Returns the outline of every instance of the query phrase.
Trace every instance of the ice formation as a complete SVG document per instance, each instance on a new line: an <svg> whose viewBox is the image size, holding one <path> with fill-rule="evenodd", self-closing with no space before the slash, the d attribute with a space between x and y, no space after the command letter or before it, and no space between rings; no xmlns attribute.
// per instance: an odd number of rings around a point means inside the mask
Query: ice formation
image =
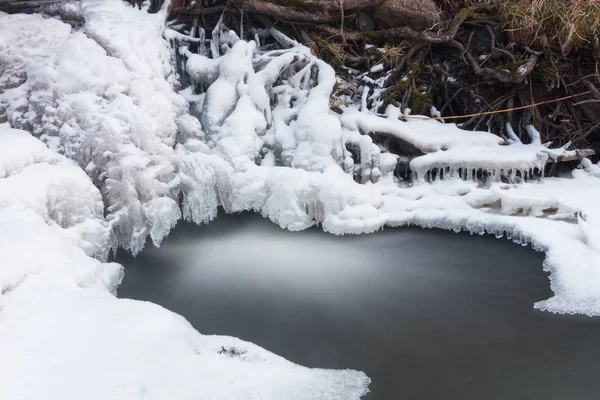
<svg viewBox="0 0 600 400"><path fill-rule="evenodd" d="M139 19L139 12L121 1L83 1L80 5L85 21L84 31L73 31L71 26L58 20L37 15L3 15L0 27L0 65L3 70L0 94L0 113L6 116L12 126L29 130L53 149L76 161L93 179L100 188L107 203L108 219L120 244L136 254L143 246L149 233L157 245L181 216L174 192L178 182L173 161L175 138L179 127L186 127L186 101L175 93L166 78L170 73L170 53L161 35L164 28L164 14L155 14ZM156 219L156 212L161 212L160 224Z"/></svg>
<svg viewBox="0 0 600 400"><path fill-rule="evenodd" d="M244 399L251 398L280 399L358 399L368 391L369 378L359 371L309 369L296 365L257 346L231 337L201 335L182 317L151 303L116 298L114 294L123 276L123 267L115 263L103 263L92 256L104 259L110 244L111 224L103 216L104 208L100 192L81 168L25 131L10 128L8 124L0 124L0 352L0 398L13 400L35 398L144 399ZM169 211L168 207L150 212L158 224L162 216Z"/></svg>
<svg viewBox="0 0 600 400"><path fill-rule="evenodd" d="M229 212L252 208L287 229L301 229L320 223L325 230L337 234L371 232L385 226L416 225L505 236L521 244L530 244L548 254L544 267L551 272L551 284L555 297L536 303L536 307L553 312L600 315L600 254L597 249L599 213L593 199L598 198L599 182L596 167L586 159L572 177L541 179L546 164L566 154L566 146L554 150L539 141L539 132L528 126L529 144L523 143L507 125L508 141L487 132L466 132L452 124L410 119L404 121L406 113L390 106L382 117L369 111L363 96L359 104L347 106L339 116L329 110L329 102L336 79L331 67L314 58L303 46L280 40L288 48L263 52L254 45L229 34L223 56L210 58L204 55L189 55L185 73L190 77L198 94L189 89L182 90L202 122L203 134L177 146L184 195L183 208L186 219L203 222L214 218L218 204ZM409 145L417 153L408 161L413 173L413 184L398 184L392 173L403 159L372 142L371 133L382 133ZM365 87L366 96L375 99L368 91ZM568 256L574 250L578 257Z"/></svg>
<svg viewBox="0 0 600 400"><path fill-rule="evenodd" d="M466 132L452 124L406 119L407 111L389 107L384 116L373 113L368 104L378 104L381 88L364 86L362 99L334 114L329 103L337 80L334 69L271 27L270 32L283 48L266 50L256 41L243 40L220 24L211 43L200 36L192 39L165 28L166 8L155 15L136 10L121 0L86 0L64 6L83 17L79 27L40 15L0 15L0 117L9 123L0 126L0 395L1 399L40 397L36 390L69 398L198 398L198 393L207 398L357 399L367 391L368 378L360 372L311 370L296 366L251 344L230 338L200 336L181 318L155 305L114 298L113 294L122 274L121 266L101 262L116 245L138 253L149 236L157 245L181 217L199 224L215 219L219 206L230 212L254 209L286 229L299 230L318 224L333 234L372 232L386 226L414 225L502 236L546 252L545 269L551 272L552 298L536 303L535 307L553 312L600 315L600 209L594 201L600 197L600 167L586 159L569 177L534 180L548 162L565 154L566 148L550 149L540 142L536 131L529 127L530 143L525 144L508 128L509 142L488 132ZM371 138L378 133L411 146L411 157L394 154ZM176 92L172 60L184 54L182 82L192 83ZM393 175L402 164L414 171L413 181L399 182ZM185 43L204 43L199 54L191 54ZM485 170L484 185L477 173ZM78 363L85 358L85 374Z"/></svg>

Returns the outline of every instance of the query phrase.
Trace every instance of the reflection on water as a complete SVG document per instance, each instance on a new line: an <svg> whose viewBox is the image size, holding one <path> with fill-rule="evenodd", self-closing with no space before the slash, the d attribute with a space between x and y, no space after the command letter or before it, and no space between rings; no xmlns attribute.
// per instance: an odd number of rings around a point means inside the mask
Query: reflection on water
<svg viewBox="0 0 600 400"><path fill-rule="evenodd" d="M418 229L387 229L374 235L334 237L316 229L297 233L283 231L255 214L221 216L208 226L199 227L181 223L158 249L150 246L135 259L121 253L116 259L127 267L118 296L152 301L184 316L202 333L231 335L250 341L304 366L327 368L350 368L365 371L373 381L368 399L530 399L600 399L600 380L595 377L600 369L600 320L580 317L562 317L534 311L532 304L551 295L546 274L542 270L543 255L502 240Z"/></svg>

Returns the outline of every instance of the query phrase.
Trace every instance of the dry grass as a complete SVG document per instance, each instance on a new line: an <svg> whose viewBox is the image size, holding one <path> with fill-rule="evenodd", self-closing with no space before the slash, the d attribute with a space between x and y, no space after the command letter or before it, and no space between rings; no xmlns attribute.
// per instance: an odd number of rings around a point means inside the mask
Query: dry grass
<svg viewBox="0 0 600 400"><path fill-rule="evenodd" d="M504 0L496 3L502 18L506 23L505 30L513 41L524 46L532 46L547 50L558 51L565 55L574 49L584 48L591 49L597 46L600 20L600 0Z"/></svg>
<svg viewBox="0 0 600 400"><path fill-rule="evenodd" d="M458 13L462 9L474 6L474 5L478 4L478 0L435 0L435 3L445 16L449 16L450 18Z"/></svg>
<svg viewBox="0 0 600 400"><path fill-rule="evenodd" d="M392 68L396 68L405 54L408 46L407 42L404 42L397 46L393 46L386 43L384 46L385 51L382 56L378 63L383 63L388 66Z"/></svg>
<svg viewBox="0 0 600 400"><path fill-rule="evenodd" d="M309 48L312 54L316 57L327 61L335 67L343 66L345 63L345 48L343 44L326 40L318 34L314 34L308 33L308 37L310 38Z"/></svg>

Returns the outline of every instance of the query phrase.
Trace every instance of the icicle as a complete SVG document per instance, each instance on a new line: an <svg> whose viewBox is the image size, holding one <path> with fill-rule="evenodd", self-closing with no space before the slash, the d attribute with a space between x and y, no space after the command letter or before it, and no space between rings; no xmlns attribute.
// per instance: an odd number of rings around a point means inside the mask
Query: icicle
<svg viewBox="0 0 600 400"><path fill-rule="evenodd" d="M509 144L519 144L523 143L521 141L514 131L510 122L507 122L506 125L506 131L509 138Z"/></svg>
<svg viewBox="0 0 600 400"><path fill-rule="evenodd" d="M541 145L541 136L539 131L532 125L527 125L526 129L530 137L531 141L532 144L536 144Z"/></svg>
<svg viewBox="0 0 600 400"><path fill-rule="evenodd" d="M544 164L540 169L540 180L543 180L545 175L545 162Z"/></svg>
<svg viewBox="0 0 600 400"><path fill-rule="evenodd" d="M220 53L220 35L224 14L225 13L222 13L219 19L212 32L211 46L211 50L212 58L215 59L219 58L221 54Z"/></svg>
<svg viewBox="0 0 600 400"><path fill-rule="evenodd" d="M261 46L260 38L258 34L259 33L255 33L254 38L254 40L257 46L257 48L260 48Z"/></svg>
<svg viewBox="0 0 600 400"><path fill-rule="evenodd" d="M207 55L206 40L206 32L203 28L199 27L198 30L199 45L198 48L198 54L205 56Z"/></svg>
<svg viewBox="0 0 600 400"><path fill-rule="evenodd" d="M367 85L365 85L363 91L361 99L361 111L364 112L368 112L367 104L368 98L369 93L370 89Z"/></svg>
<svg viewBox="0 0 600 400"><path fill-rule="evenodd" d="M243 40L244 40L244 12L241 8L240 10L240 39Z"/></svg>

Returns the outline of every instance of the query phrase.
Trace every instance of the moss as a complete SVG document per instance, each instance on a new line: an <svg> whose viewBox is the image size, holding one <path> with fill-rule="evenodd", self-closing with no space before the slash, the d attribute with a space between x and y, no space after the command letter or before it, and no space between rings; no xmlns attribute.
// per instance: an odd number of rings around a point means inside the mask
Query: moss
<svg viewBox="0 0 600 400"><path fill-rule="evenodd" d="M421 70L421 64L419 60L411 60L407 65L407 69L410 74L415 74Z"/></svg>
<svg viewBox="0 0 600 400"><path fill-rule="evenodd" d="M386 106L389 105L393 105L395 107L399 107L399 104L395 99L391 98L392 99L388 99L388 101L386 105Z"/></svg>
<svg viewBox="0 0 600 400"><path fill-rule="evenodd" d="M301 10L313 12L317 12L322 11L320 7L315 3L304 0L267 0L267 1L287 8L290 10ZM236 0L239 1L241 0Z"/></svg>
<svg viewBox="0 0 600 400"><path fill-rule="evenodd" d="M546 83L550 83L556 80L556 76L558 72L558 68L550 63L551 62L545 62L541 63L536 72L536 76L542 81Z"/></svg>
<svg viewBox="0 0 600 400"><path fill-rule="evenodd" d="M461 21L466 21L489 18L490 16L494 15L495 11L493 5L486 2L481 2L483 3L478 3L470 7L464 8L460 10L457 14L455 18Z"/></svg>
<svg viewBox="0 0 600 400"><path fill-rule="evenodd" d="M501 75L506 76L510 76L514 75L521 66L524 65L525 61L521 61L510 64L498 66L491 68Z"/></svg>
<svg viewBox="0 0 600 400"><path fill-rule="evenodd" d="M369 32L363 32L362 34L362 38L368 43L375 45L381 45L384 41L384 37L383 32L379 31L371 31Z"/></svg>
<svg viewBox="0 0 600 400"><path fill-rule="evenodd" d="M412 110L413 114L418 114L423 115L427 113L431 108L433 104L433 95L429 91L425 91L413 90L410 97L409 102L409 108Z"/></svg>
<svg viewBox="0 0 600 400"><path fill-rule="evenodd" d="M397 79L394 85L389 89L385 93L383 99L383 106L384 110L388 105L393 105L397 107L399 106L397 99L403 96L408 88L410 83L410 79L406 78L404 79Z"/></svg>

